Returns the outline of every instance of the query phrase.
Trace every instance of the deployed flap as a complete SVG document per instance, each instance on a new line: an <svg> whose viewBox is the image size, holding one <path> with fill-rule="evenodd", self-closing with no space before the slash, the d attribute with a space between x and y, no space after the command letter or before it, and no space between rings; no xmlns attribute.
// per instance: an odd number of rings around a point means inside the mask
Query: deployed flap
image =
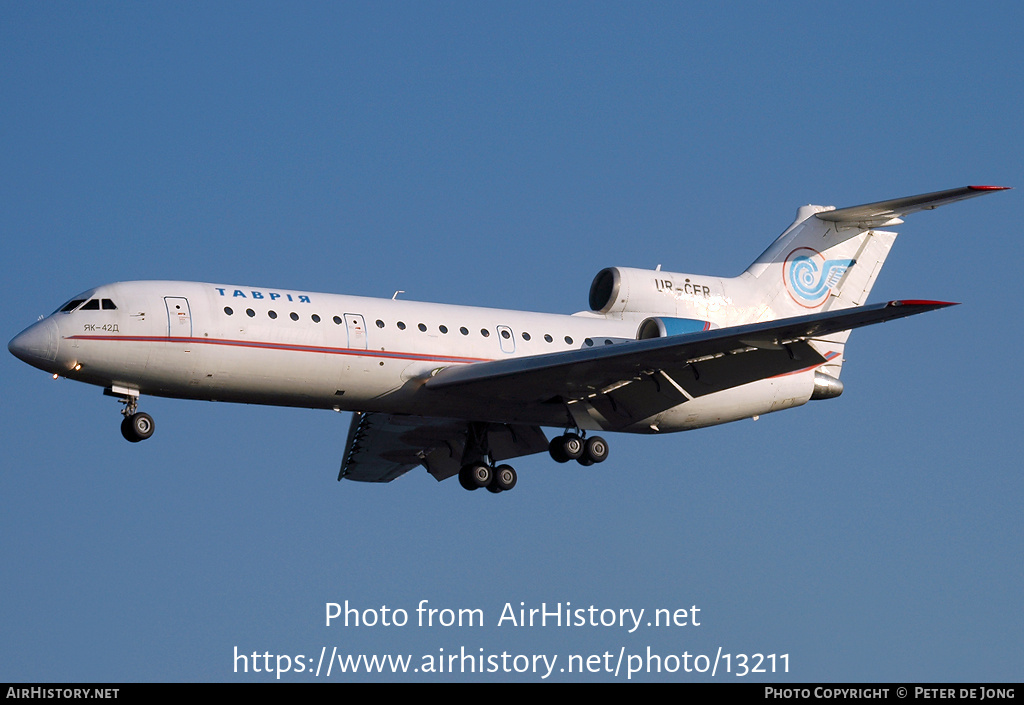
<svg viewBox="0 0 1024 705"><path fill-rule="evenodd" d="M463 439L457 437L464 432L464 424L449 420L365 412L354 414L338 480L343 478L368 482L389 482L419 465L424 463L427 454L454 441L459 445L451 450L461 458Z"/></svg>
<svg viewBox="0 0 1024 705"><path fill-rule="evenodd" d="M667 408L680 400L680 395L696 396L803 369L810 369L826 360L803 340L953 305L948 303L923 301L891 302L715 330L530 357L513 358L446 368L424 382L424 388L487 399L493 402L541 403L551 400L572 400L607 397L610 404L636 408L616 414L624 421L655 407ZM628 396L635 390L623 388L647 377L657 384L651 388L660 400L645 401ZM673 391L672 379L664 378L662 385L654 375L663 370L673 377L689 366L690 382Z"/></svg>
<svg viewBox="0 0 1024 705"><path fill-rule="evenodd" d="M894 199L868 204L820 212L816 214L817 218L828 221L861 225L865 227L878 227L899 223L902 216L923 210L927 210L958 201L979 196L994 191L1005 190L1009 187L989 186L967 186L959 188L908 197Z"/></svg>
<svg viewBox="0 0 1024 705"><path fill-rule="evenodd" d="M338 479L346 479L368 482L389 482L421 464L439 481L457 474L462 465L469 426L467 421L454 419L364 412L354 414ZM483 440L492 459L497 461L547 450L548 441L540 427L508 424L483 424L485 436Z"/></svg>

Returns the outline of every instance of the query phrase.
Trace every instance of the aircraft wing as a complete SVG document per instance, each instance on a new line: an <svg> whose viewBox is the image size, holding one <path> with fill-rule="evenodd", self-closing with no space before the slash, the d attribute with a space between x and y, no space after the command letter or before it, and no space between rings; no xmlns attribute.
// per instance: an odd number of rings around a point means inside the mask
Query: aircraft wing
<svg viewBox="0 0 1024 705"><path fill-rule="evenodd" d="M623 427L693 398L762 379L815 368L830 359L808 343L808 339L921 313L955 304L927 301L897 301L717 330L601 346L544 355L498 360L444 368L421 383L429 406L439 417L365 412L354 414L338 479L387 483L421 464L439 481L459 473L468 439L474 434L495 461L545 451L548 439L535 423L503 423L495 421L498 416L510 421L518 417L545 418L543 425L559 426L571 422L565 403L585 399L614 427ZM491 422L465 420L475 413Z"/></svg>
<svg viewBox="0 0 1024 705"><path fill-rule="evenodd" d="M421 464L439 481L457 474L462 464L465 445L471 432L483 435L491 456L496 461L547 450L548 441L540 427L514 424L474 424L458 419L364 412L354 414L338 479L347 479L366 482L389 482Z"/></svg>
<svg viewBox="0 0 1024 705"><path fill-rule="evenodd" d="M543 425L560 425L567 420L565 402L585 399L603 414L612 428L622 428L671 407L697 397L763 379L818 367L829 359L806 341L812 338L921 313L955 304L930 301L896 301L702 332L595 347L538 356L513 358L444 368L423 382L424 391L436 393L440 406L458 403L469 406L513 409L528 406L551 409L552 421Z"/></svg>
<svg viewBox="0 0 1024 705"><path fill-rule="evenodd" d="M983 195L992 191L1006 190L1010 187L990 186L968 186L959 188L925 194L821 212L815 215L820 219L833 222L862 226L866 228L900 224L900 217L923 210L927 210L958 201Z"/></svg>

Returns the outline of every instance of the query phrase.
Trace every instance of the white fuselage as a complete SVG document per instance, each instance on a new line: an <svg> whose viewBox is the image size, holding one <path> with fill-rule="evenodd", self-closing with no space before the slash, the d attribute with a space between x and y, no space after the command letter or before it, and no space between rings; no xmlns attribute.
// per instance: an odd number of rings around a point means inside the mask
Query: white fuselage
<svg viewBox="0 0 1024 705"><path fill-rule="evenodd" d="M419 383L441 368L496 359L546 354L635 340L643 315L613 317L591 312L563 315L193 282L151 281L108 284L86 292L75 299L110 301L113 306L53 313L18 336L27 362L57 375L109 388L117 393L342 410L369 411L556 426L569 422L563 407L544 414L481 404L468 408L446 404L443 396L416 395ZM622 430L642 432L683 430L742 418L805 403L812 392L813 369L708 395ZM574 419L584 429L587 420Z"/></svg>

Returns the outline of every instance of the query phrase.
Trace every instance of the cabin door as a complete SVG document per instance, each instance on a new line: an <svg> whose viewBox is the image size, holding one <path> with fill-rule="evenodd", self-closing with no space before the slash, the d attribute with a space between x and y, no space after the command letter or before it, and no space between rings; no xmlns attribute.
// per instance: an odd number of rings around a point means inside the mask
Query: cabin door
<svg viewBox="0 0 1024 705"><path fill-rule="evenodd" d="M174 338L192 338L192 323L189 304L187 299L182 297L164 297L165 304L167 312L168 328L168 336Z"/></svg>

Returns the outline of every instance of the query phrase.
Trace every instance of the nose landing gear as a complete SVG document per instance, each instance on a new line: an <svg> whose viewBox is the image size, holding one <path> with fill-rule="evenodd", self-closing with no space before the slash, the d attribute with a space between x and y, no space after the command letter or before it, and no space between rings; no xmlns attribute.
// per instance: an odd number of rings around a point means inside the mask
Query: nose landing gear
<svg viewBox="0 0 1024 705"><path fill-rule="evenodd" d="M153 419L149 414L137 411L138 399L138 393L124 392L124 390L118 390L121 394L112 390L105 390L106 394L117 396L119 401L126 406L121 412L124 417L120 427L122 435L129 442L136 443L151 437L155 429L155 424Z"/></svg>

